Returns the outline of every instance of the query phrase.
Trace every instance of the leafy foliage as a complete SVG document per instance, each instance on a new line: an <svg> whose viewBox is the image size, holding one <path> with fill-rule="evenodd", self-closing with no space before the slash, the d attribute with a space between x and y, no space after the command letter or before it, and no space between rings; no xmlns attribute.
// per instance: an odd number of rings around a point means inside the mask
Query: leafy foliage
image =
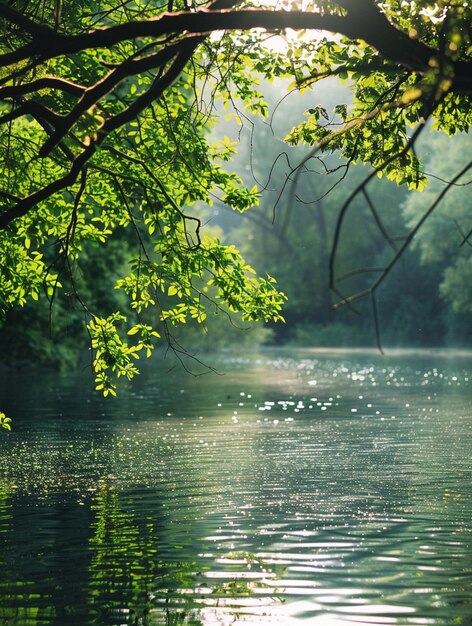
<svg viewBox="0 0 472 626"><path fill-rule="evenodd" d="M215 123L214 102L220 99L240 123L249 113L267 117L270 111L259 84L262 79L290 78L293 90L306 91L326 77L335 76L352 87L352 100L336 104L331 111L315 103L285 137L289 144L310 146L310 152L286 176L296 180L310 161L336 151L349 167L353 163L369 164L377 175L421 191L427 182L414 146L427 118L448 135L469 129L471 118L470 8L467 4L360 0L308 4L304 11L290 2L281 10L223 0L203 4L186 2L70 3L42 0L0 5L0 151L2 155L0 230L0 312L5 320L12 310L42 300L51 311L61 289L81 305L89 338L97 386L106 395L115 393L118 377L133 378L140 355L149 356L161 338L178 350L171 329L192 320L204 326L209 309L239 313L243 320L279 321L285 298L270 275L259 277L234 246L224 244L203 225L199 206L210 206L216 199L241 213L260 203L260 185L246 187L241 177L226 167L237 147L228 138L209 144L207 130ZM87 268L87 254L91 247L105 255L115 241L125 241L123 259L128 265L113 284L120 297L109 297L105 306L82 292L79 277ZM271 46L271 40L284 34L286 27L299 31L296 37L286 33L282 47ZM304 29L316 29L336 36L307 36Z"/></svg>
<svg viewBox="0 0 472 626"><path fill-rule="evenodd" d="M7 430L11 430L11 418L7 417L3 412L0 412L0 427L1 427Z"/></svg>
<svg viewBox="0 0 472 626"><path fill-rule="evenodd" d="M5 230L0 233L4 240L1 301L5 311L14 306L24 306L29 299L37 300L40 296L52 299L62 286L62 273L86 311L97 387L106 395L115 393L116 379L123 376L130 379L138 372L136 361L142 353L150 355L160 334L155 328L156 322L163 322L167 339L171 341L169 327L185 323L190 318L204 324L207 304L241 313L245 320L281 319L280 310L284 296L276 290L274 278L255 278L255 272L242 258L234 246L226 246L210 235L200 235L200 218L185 214L183 210L197 201L211 203L211 194L218 193L236 210L243 211L258 202L256 189L246 190L235 174L225 172L219 164L226 159L227 145L209 147L202 133L203 117L191 96L195 77L190 71L168 90L163 100L119 130L110 142L103 145L84 170L79 181L66 190L47 199L35 210L18 219L15 233ZM91 309L77 287L76 275L83 263L82 258L88 245L105 246L122 229L129 230L134 241L135 256L129 260L130 271L116 282L116 288L126 295L128 308L105 315ZM9 185L9 195L17 197L28 194L41 182L53 181L64 172L68 160L60 157L44 161L34 160L22 147L34 148L44 140L44 130L36 120L14 120L14 132L5 128L4 140L8 155L18 163ZM129 94L137 93L153 80L147 73L131 83ZM86 143L91 124L98 119L95 112L74 138ZM52 245L55 253L47 264L42 253ZM119 110L120 104L117 99L106 106ZM151 308L148 324L140 318ZM94 60L95 79L99 79L99 68ZM57 70L56 61L47 70Z"/></svg>

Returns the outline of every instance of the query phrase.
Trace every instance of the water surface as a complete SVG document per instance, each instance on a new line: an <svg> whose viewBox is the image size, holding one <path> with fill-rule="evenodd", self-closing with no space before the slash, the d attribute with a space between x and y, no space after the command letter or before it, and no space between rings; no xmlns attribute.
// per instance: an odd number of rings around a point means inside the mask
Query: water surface
<svg viewBox="0 0 472 626"><path fill-rule="evenodd" d="M267 351L255 356L223 355L212 360L219 373L196 377L159 365L149 368L115 400L103 400L92 390L88 372L70 375L4 375L0 388L0 407L15 418L13 433L0 436L0 623L13 626L40 625L275 624L279 625L440 624L472 624L472 359L463 355L398 353L385 357L367 352Z"/></svg>

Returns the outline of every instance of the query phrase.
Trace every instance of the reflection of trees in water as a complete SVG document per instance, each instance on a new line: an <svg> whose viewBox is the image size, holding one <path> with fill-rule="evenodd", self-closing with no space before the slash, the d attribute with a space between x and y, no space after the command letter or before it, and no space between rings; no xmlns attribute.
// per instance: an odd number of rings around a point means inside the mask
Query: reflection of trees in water
<svg viewBox="0 0 472 626"><path fill-rule="evenodd" d="M50 498L32 503L24 494L15 496L13 483L3 480L0 484L0 526L3 537L3 548L0 552L0 624L7 626L24 626L34 624L65 626L95 624L142 626L156 623L156 613L162 614L165 624L200 624L187 609L168 607L166 600L192 586L194 564L189 562L165 562L159 558L159 545L154 522L148 516L138 520L136 515L127 513L117 490L104 481L99 481L90 508L64 499ZM163 610L156 610L157 597L163 598Z"/></svg>
<svg viewBox="0 0 472 626"><path fill-rule="evenodd" d="M142 626L160 624L167 626L196 626L222 618L226 624L238 621L240 611L245 608L244 601L252 598L257 591L268 586L261 580L246 579L237 572L230 573L227 580L222 580L202 587L197 585L196 563L187 561L168 562L160 557L159 543L154 520L148 517L138 518L127 513L122 494L102 480L91 505L96 517L92 525L94 532L89 541L92 557L88 571L88 618L90 623L125 624L132 626ZM255 556L246 554L229 554L227 558L237 563L241 557L245 565L254 564L257 560ZM254 599L254 603L273 604L274 597Z"/></svg>
<svg viewBox="0 0 472 626"><path fill-rule="evenodd" d="M154 587L153 583L156 572L157 549L152 522L145 520L138 524L122 511L117 491L102 481L94 498L92 508L96 517L92 524L93 534L89 541L89 546L92 556L88 571L88 605L90 613L93 617L108 621L113 614L129 623L139 623L149 611Z"/></svg>
<svg viewBox="0 0 472 626"><path fill-rule="evenodd" d="M126 512L118 492L105 482L101 480L91 508L95 513L95 519L92 524L93 534L89 541L89 547L92 552L92 557L88 571L88 604L90 617L111 623L110 620L135 626L151 623L157 598L161 596L171 596L181 590L192 586L195 564L187 561L170 563L162 560L159 554L159 543L154 520L149 517L139 518ZM185 618L185 613L171 611L166 609L166 624L188 623L179 620Z"/></svg>

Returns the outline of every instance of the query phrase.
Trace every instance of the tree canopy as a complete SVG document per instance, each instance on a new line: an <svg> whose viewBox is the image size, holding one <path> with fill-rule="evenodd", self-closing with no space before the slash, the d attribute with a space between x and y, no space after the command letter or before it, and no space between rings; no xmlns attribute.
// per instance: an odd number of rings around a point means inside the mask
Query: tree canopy
<svg viewBox="0 0 472 626"><path fill-rule="evenodd" d="M216 122L215 103L219 99L239 121L247 112L268 116L268 107L258 86L260 79L288 78L292 90L312 90L318 81L335 76L352 88L352 98L328 111L315 102L285 137L288 144L306 146L306 154L297 164L287 160L284 187L295 190L301 173L308 173L314 161L334 169L326 154L337 153L339 181L353 163L369 164L371 171L340 208L329 265L330 283L343 305L375 292L422 225L452 186L472 167L469 160L428 204L391 260L377 272L370 288L345 296L336 285L335 260L344 218L354 199L361 194L375 216L376 210L367 186L378 175L421 191L428 181L414 147L427 122L448 135L468 131L471 123L472 63L471 29L472 10L467 2L348 0L273 4L224 0L202 3L185 0L133 0L118 2L102 0L1 0L0 9L0 143L2 176L0 182L0 309L3 314L32 300L47 299L52 320L57 291L65 288L80 305L91 345L97 388L114 395L117 376L133 377L140 352L150 355L161 334L179 352L170 329L192 318L204 325L208 309L239 312L245 320L282 320L281 309L285 298L270 275L257 276L234 246L222 244L204 225L196 207L219 201L242 213L259 202L260 187L246 187L229 163L237 146L226 137L212 143L207 130ZM103 250L118 238L125 239L130 250L129 269L109 286L123 293L122 306L100 311L89 304L79 288L80 272L95 272L88 260L90 247Z"/></svg>

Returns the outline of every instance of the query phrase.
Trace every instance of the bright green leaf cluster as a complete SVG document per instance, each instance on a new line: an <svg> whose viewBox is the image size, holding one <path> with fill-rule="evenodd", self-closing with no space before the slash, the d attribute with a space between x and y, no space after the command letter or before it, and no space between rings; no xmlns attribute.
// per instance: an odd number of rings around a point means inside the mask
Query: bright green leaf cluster
<svg viewBox="0 0 472 626"><path fill-rule="evenodd" d="M15 306L23 306L29 297L36 302L43 292L50 296L54 288L58 285L57 274L49 271L44 262L42 253L31 249L31 241L22 239L21 234L16 240L10 237L4 232L0 232L0 245L2 250L0 290L0 304L4 309Z"/></svg>
<svg viewBox="0 0 472 626"><path fill-rule="evenodd" d="M117 329L118 324L126 321L126 317L118 313L115 313L106 318L95 317L87 325L91 340L91 347L94 352L93 366L96 373L95 381L97 390L101 390L104 396L110 395L116 395L116 387L111 376L118 378L124 376L130 381L139 371L134 364L133 359L139 359L138 351L145 346L139 343L137 345L131 346L121 339Z"/></svg>
<svg viewBox="0 0 472 626"><path fill-rule="evenodd" d="M3 412L0 412L0 427L6 430L10 431L11 429L11 418L7 417Z"/></svg>
<svg viewBox="0 0 472 626"><path fill-rule="evenodd" d="M226 203L231 207L241 212L243 212L259 204L259 194L257 185L254 186L249 190L243 187L238 186L234 184L229 184L226 188L225 193L222 199Z"/></svg>

